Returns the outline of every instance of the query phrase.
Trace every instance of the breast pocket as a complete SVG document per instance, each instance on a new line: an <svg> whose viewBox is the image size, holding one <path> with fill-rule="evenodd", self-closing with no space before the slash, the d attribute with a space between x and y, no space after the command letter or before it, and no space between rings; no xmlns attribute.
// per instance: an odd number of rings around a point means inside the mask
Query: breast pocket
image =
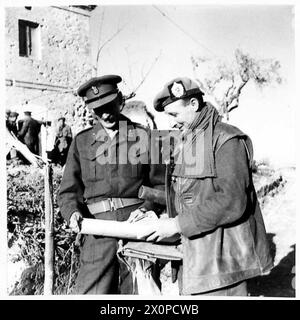
<svg viewBox="0 0 300 320"><path fill-rule="evenodd" d="M143 173L143 166L144 168L147 163L148 165L148 153L146 152L141 153L137 151L135 155L134 156L128 157L127 164L123 165L123 168L121 169L123 177L124 176L130 178L135 178L142 177Z"/></svg>
<svg viewBox="0 0 300 320"><path fill-rule="evenodd" d="M118 169L119 175L129 179L132 178L136 178L142 175L142 165L140 164L122 164L118 166Z"/></svg>
<svg viewBox="0 0 300 320"><path fill-rule="evenodd" d="M191 193L186 193L182 194L181 198L183 203L189 206L189 205L193 205L194 203L194 195Z"/></svg>
<svg viewBox="0 0 300 320"><path fill-rule="evenodd" d="M105 178L108 174L108 169L109 171L108 165L106 165L100 162L96 156L89 156L87 155L82 157L83 161L82 162L82 167L83 177L86 177L87 180L92 181L99 181L105 179Z"/></svg>
<svg viewBox="0 0 300 320"><path fill-rule="evenodd" d="M96 179L96 157L86 153L81 156L81 163L82 179L85 181L89 181L89 182L97 180Z"/></svg>

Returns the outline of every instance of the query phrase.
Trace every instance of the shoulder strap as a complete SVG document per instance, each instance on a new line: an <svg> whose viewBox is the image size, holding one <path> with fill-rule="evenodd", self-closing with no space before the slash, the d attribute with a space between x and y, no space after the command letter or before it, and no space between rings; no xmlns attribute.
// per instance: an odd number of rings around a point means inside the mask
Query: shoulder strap
<svg viewBox="0 0 300 320"><path fill-rule="evenodd" d="M246 150L248 161L252 168L252 160L250 154L249 149L244 139L242 139L242 142Z"/></svg>

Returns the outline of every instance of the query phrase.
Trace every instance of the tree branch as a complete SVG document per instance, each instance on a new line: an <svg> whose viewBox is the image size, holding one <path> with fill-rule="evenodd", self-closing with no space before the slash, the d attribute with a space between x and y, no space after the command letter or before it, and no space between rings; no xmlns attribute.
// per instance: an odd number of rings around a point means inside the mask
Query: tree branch
<svg viewBox="0 0 300 320"><path fill-rule="evenodd" d="M241 92L241 91L246 84L247 84L249 80L246 81L241 83L234 94L230 96L229 102L228 100L226 107L228 113L232 111L233 109L237 108L239 104L239 100ZM232 101L236 100L235 104L230 107L229 106L234 102Z"/></svg>
<svg viewBox="0 0 300 320"><path fill-rule="evenodd" d="M136 92L143 84L153 69L155 65L159 59L161 55L161 51L159 54L154 60L151 65L149 69L144 76L143 76L141 81L140 82L130 94L124 97L125 100L128 100L132 98L136 95Z"/></svg>
<svg viewBox="0 0 300 320"><path fill-rule="evenodd" d="M128 47L125 47L125 49L127 56L128 69L129 73L130 82L133 87L133 79L131 65L130 60L130 56L128 51Z"/></svg>
<svg viewBox="0 0 300 320"><path fill-rule="evenodd" d="M104 42L99 48L97 53L96 60L96 65L92 68L97 71L98 67L98 65L100 54L104 47L110 42L125 28L126 24L125 23L122 27L118 27L117 31L113 34L107 39Z"/></svg>

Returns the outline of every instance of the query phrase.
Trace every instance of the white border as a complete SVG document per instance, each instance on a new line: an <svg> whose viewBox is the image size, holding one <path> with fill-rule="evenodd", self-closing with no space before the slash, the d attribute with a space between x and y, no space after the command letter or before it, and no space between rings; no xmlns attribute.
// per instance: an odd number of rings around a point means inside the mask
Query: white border
<svg viewBox="0 0 300 320"><path fill-rule="evenodd" d="M152 4L169 5L188 5L188 4L216 6L225 5L225 6L234 5L291 5L295 6L295 33L296 37L295 41L296 55L296 89L299 82L299 58L300 53L299 46L300 14L300 5L295 1L266 0L264 1L229 1L225 0L219 1L203 1L179 0L172 1L168 0L152 1L139 0L141 1L96 0L92 1L88 0L74 1L43 1L43 3L23 0L16 0L13 2L6 0L2 0L0 8L0 40L3 44L5 32L4 27L4 16L5 12L4 7L13 7L33 5L39 6L62 5L80 4L85 5L95 4L100 5L148 5ZM0 219L0 299L15 300L49 300L71 300L75 299L88 300L133 300L142 300L146 299L151 300L200 300L200 298L188 296L166 296L160 297L119 295L95 296L37 296L7 296L6 289L6 264L7 258L6 251L7 235L6 204L6 169L4 156L0 163L1 167L0 194L0 206L1 210ZM299 241L299 233L297 230L296 253L296 291L296 299L299 300L299 291L300 287L299 282L299 266L300 259L298 247ZM4 119L5 105L5 83L1 80L0 90L2 115L0 119ZM257 297L235 298L231 297L227 299L244 300L255 300L259 299L272 300L282 300L283 298L261 298ZM4 64L4 49L0 53L0 59L1 63L0 72L4 80L5 71ZM222 297L201 297L201 300L225 300L228 298ZM296 90L295 101L294 105L300 101L300 90ZM4 138L4 121L0 127L0 134ZM297 169L297 186L299 183L299 173ZM300 219L297 213L297 225L299 227ZM296 112L297 121L299 118L299 108ZM298 148L297 150L297 168L299 159ZM299 208L299 197L297 197L297 208ZM297 125L296 139L299 134ZM284 298L290 300L294 300L294 298ZM2 139L1 143L4 143L4 139ZM1 48L6 48L2 45ZM300 185L297 189L300 190Z"/></svg>

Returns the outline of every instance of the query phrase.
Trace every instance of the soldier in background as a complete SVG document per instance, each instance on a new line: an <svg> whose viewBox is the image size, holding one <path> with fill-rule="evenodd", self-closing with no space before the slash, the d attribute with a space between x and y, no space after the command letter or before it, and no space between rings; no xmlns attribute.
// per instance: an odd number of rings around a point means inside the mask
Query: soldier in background
<svg viewBox="0 0 300 320"><path fill-rule="evenodd" d="M5 111L6 117L6 121L7 121L11 112L11 110L7 108Z"/></svg>
<svg viewBox="0 0 300 320"><path fill-rule="evenodd" d="M25 111L24 114L25 115L24 119L22 123L22 127L19 131L18 134L18 138L24 143L25 143L29 150L33 153L38 155L39 153L39 134L41 125L38 121L31 117L31 112L29 111Z"/></svg>
<svg viewBox="0 0 300 320"><path fill-rule="evenodd" d="M6 113L6 126L9 132L16 136L16 138L18 134L18 130L17 119L19 115L17 112L12 112L9 110L7 110ZM6 158L8 159L6 160L11 160L16 158L18 154L16 149L14 148L12 148Z"/></svg>
<svg viewBox="0 0 300 320"><path fill-rule="evenodd" d="M66 163L67 155L68 155L68 151L72 141L72 132L70 126L68 126L65 122L65 117L60 117L58 120L58 129L56 133L55 142L55 146L54 146L56 157L55 162L60 164L62 166Z"/></svg>
<svg viewBox="0 0 300 320"><path fill-rule="evenodd" d="M14 134L16 137L18 134L18 132L17 119L19 115L17 112L11 112L8 114L8 118L6 122L6 123L8 130Z"/></svg>

